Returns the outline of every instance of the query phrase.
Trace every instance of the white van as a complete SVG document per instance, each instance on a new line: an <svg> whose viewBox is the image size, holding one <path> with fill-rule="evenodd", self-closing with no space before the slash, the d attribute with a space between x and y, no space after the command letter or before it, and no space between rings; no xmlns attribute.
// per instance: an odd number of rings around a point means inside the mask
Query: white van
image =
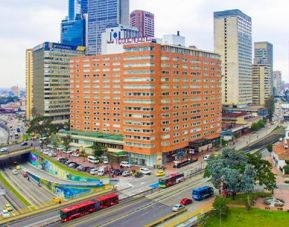
<svg viewBox="0 0 289 227"><path fill-rule="evenodd" d="M96 164L99 163L99 159L98 159L94 156L88 156L87 159L90 163Z"/></svg>

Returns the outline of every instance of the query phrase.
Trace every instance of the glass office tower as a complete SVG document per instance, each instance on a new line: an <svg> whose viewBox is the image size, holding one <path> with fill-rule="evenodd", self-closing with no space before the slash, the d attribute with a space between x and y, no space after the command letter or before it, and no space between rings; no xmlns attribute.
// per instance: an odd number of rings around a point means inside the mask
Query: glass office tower
<svg viewBox="0 0 289 227"><path fill-rule="evenodd" d="M118 24L129 25L129 0L90 0L88 3L88 48L87 54L101 54L101 34L109 27L114 27L118 25Z"/></svg>

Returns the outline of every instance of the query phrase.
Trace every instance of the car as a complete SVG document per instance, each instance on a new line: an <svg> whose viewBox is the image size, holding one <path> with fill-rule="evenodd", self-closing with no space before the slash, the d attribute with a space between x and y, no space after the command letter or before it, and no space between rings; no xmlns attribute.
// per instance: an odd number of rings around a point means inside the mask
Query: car
<svg viewBox="0 0 289 227"><path fill-rule="evenodd" d="M69 168L73 168L74 169L78 167L80 165L77 163L73 162L68 165Z"/></svg>
<svg viewBox="0 0 289 227"><path fill-rule="evenodd" d="M181 204L176 204L172 207L172 211L175 212L179 211L186 208L185 207L185 206Z"/></svg>
<svg viewBox="0 0 289 227"><path fill-rule="evenodd" d="M79 165L76 169L79 171L83 171L85 167L81 165Z"/></svg>
<svg viewBox="0 0 289 227"><path fill-rule="evenodd" d="M14 168L17 170L21 170L21 166L19 165L18 165Z"/></svg>
<svg viewBox="0 0 289 227"><path fill-rule="evenodd" d="M96 175L98 173L98 169L97 168L93 168L89 170L91 171L89 173L93 175Z"/></svg>
<svg viewBox="0 0 289 227"><path fill-rule="evenodd" d="M103 159L103 164L109 164L109 163L108 159Z"/></svg>
<svg viewBox="0 0 289 227"><path fill-rule="evenodd" d="M180 204L183 205L188 205L192 203L192 199L186 198L184 198L180 200Z"/></svg>
<svg viewBox="0 0 289 227"><path fill-rule="evenodd" d="M11 204L7 203L6 205L5 203L5 210L7 210L9 212L13 211L13 206L12 208Z"/></svg>
<svg viewBox="0 0 289 227"><path fill-rule="evenodd" d="M164 176L165 175L165 171L163 170L158 170L155 174L155 176L160 177L160 176Z"/></svg>
<svg viewBox="0 0 289 227"><path fill-rule="evenodd" d="M28 146L28 142L24 141L26 142L23 142L22 141L21 146Z"/></svg>
<svg viewBox="0 0 289 227"><path fill-rule="evenodd" d="M152 171L147 168L140 168L140 172L144 174L145 175L151 175L152 172L150 172Z"/></svg>
<svg viewBox="0 0 289 227"><path fill-rule="evenodd" d="M56 153L52 151L48 153L48 156L51 157L56 157Z"/></svg>
<svg viewBox="0 0 289 227"><path fill-rule="evenodd" d="M44 151L43 149L43 154L47 155L51 152L47 149L45 149Z"/></svg>
<svg viewBox="0 0 289 227"><path fill-rule="evenodd" d="M211 155L204 155L204 156L203 160L206 161L210 159Z"/></svg>
<svg viewBox="0 0 289 227"><path fill-rule="evenodd" d="M139 178L143 177L143 173L139 172L136 172L134 175L135 178Z"/></svg>
<svg viewBox="0 0 289 227"><path fill-rule="evenodd" d="M123 171L124 170L117 169L113 169L112 172L113 175L117 175L118 176L122 175Z"/></svg>
<svg viewBox="0 0 289 227"><path fill-rule="evenodd" d="M67 151L63 150L63 153L68 154L72 154L73 152L74 151L68 150Z"/></svg>
<svg viewBox="0 0 289 227"><path fill-rule="evenodd" d="M61 198L55 197L52 199L53 202L57 204L61 204L62 202Z"/></svg>
<svg viewBox="0 0 289 227"><path fill-rule="evenodd" d="M25 178L29 177L28 176L28 173L26 172L22 172L22 176Z"/></svg>
<svg viewBox="0 0 289 227"><path fill-rule="evenodd" d="M99 159L94 156L88 156L87 159L90 163L97 164L100 162Z"/></svg>
<svg viewBox="0 0 289 227"><path fill-rule="evenodd" d="M8 153L8 149L4 147L5 148L1 148L0 150L0 153Z"/></svg>
<svg viewBox="0 0 289 227"><path fill-rule="evenodd" d="M2 214L2 217L7 218L11 216L11 213L8 211L4 209L1 214Z"/></svg>
<svg viewBox="0 0 289 227"><path fill-rule="evenodd" d="M120 166L121 167L125 167L130 168L131 166L131 164L129 162L125 161L121 161Z"/></svg>
<svg viewBox="0 0 289 227"><path fill-rule="evenodd" d="M86 167L88 166L84 167L83 172L85 172L89 173L91 169L94 169L91 167Z"/></svg>
<svg viewBox="0 0 289 227"><path fill-rule="evenodd" d="M20 172L16 169L13 169L12 172L13 175L16 175Z"/></svg>
<svg viewBox="0 0 289 227"><path fill-rule="evenodd" d="M65 158L60 157L59 159L58 157L58 161L63 164L65 164L68 160L69 159Z"/></svg>
<svg viewBox="0 0 289 227"><path fill-rule="evenodd" d="M80 157L80 156L79 152L73 152L72 155L72 157Z"/></svg>
<svg viewBox="0 0 289 227"><path fill-rule="evenodd" d="M124 177L130 176L131 175L129 171L123 171L121 175Z"/></svg>
<svg viewBox="0 0 289 227"><path fill-rule="evenodd" d="M65 165L69 167L71 165L77 164L76 163L76 162L68 160L65 164Z"/></svg>

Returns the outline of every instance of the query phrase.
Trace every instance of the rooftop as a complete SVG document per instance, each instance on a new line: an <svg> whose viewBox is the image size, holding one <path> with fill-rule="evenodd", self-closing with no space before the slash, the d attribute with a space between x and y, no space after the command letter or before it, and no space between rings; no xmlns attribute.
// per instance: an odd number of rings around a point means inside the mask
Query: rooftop
<svg viewBox="0 0 289 227"><path fill-rule="evenodd" d="M278 155L279 160L289 160L289 148L286 149L284 146L284 142L280 142L274 145L273 146L273 152L277 155ZM289 139L287 139L287 144L289 144Z"/></svg>

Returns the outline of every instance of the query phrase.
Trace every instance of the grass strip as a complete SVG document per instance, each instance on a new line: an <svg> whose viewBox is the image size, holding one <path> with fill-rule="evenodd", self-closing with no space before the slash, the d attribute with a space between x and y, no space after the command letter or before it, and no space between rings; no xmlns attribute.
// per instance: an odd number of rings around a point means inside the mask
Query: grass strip
<svg viewBox="0 0 289 227"><path fill-rule="evenodd" d="M7 189L16 196L18 200L22 202L25 206L29 206L32 204L13 187L3 174L4 173L0 172L0 180Z"/></svg>

